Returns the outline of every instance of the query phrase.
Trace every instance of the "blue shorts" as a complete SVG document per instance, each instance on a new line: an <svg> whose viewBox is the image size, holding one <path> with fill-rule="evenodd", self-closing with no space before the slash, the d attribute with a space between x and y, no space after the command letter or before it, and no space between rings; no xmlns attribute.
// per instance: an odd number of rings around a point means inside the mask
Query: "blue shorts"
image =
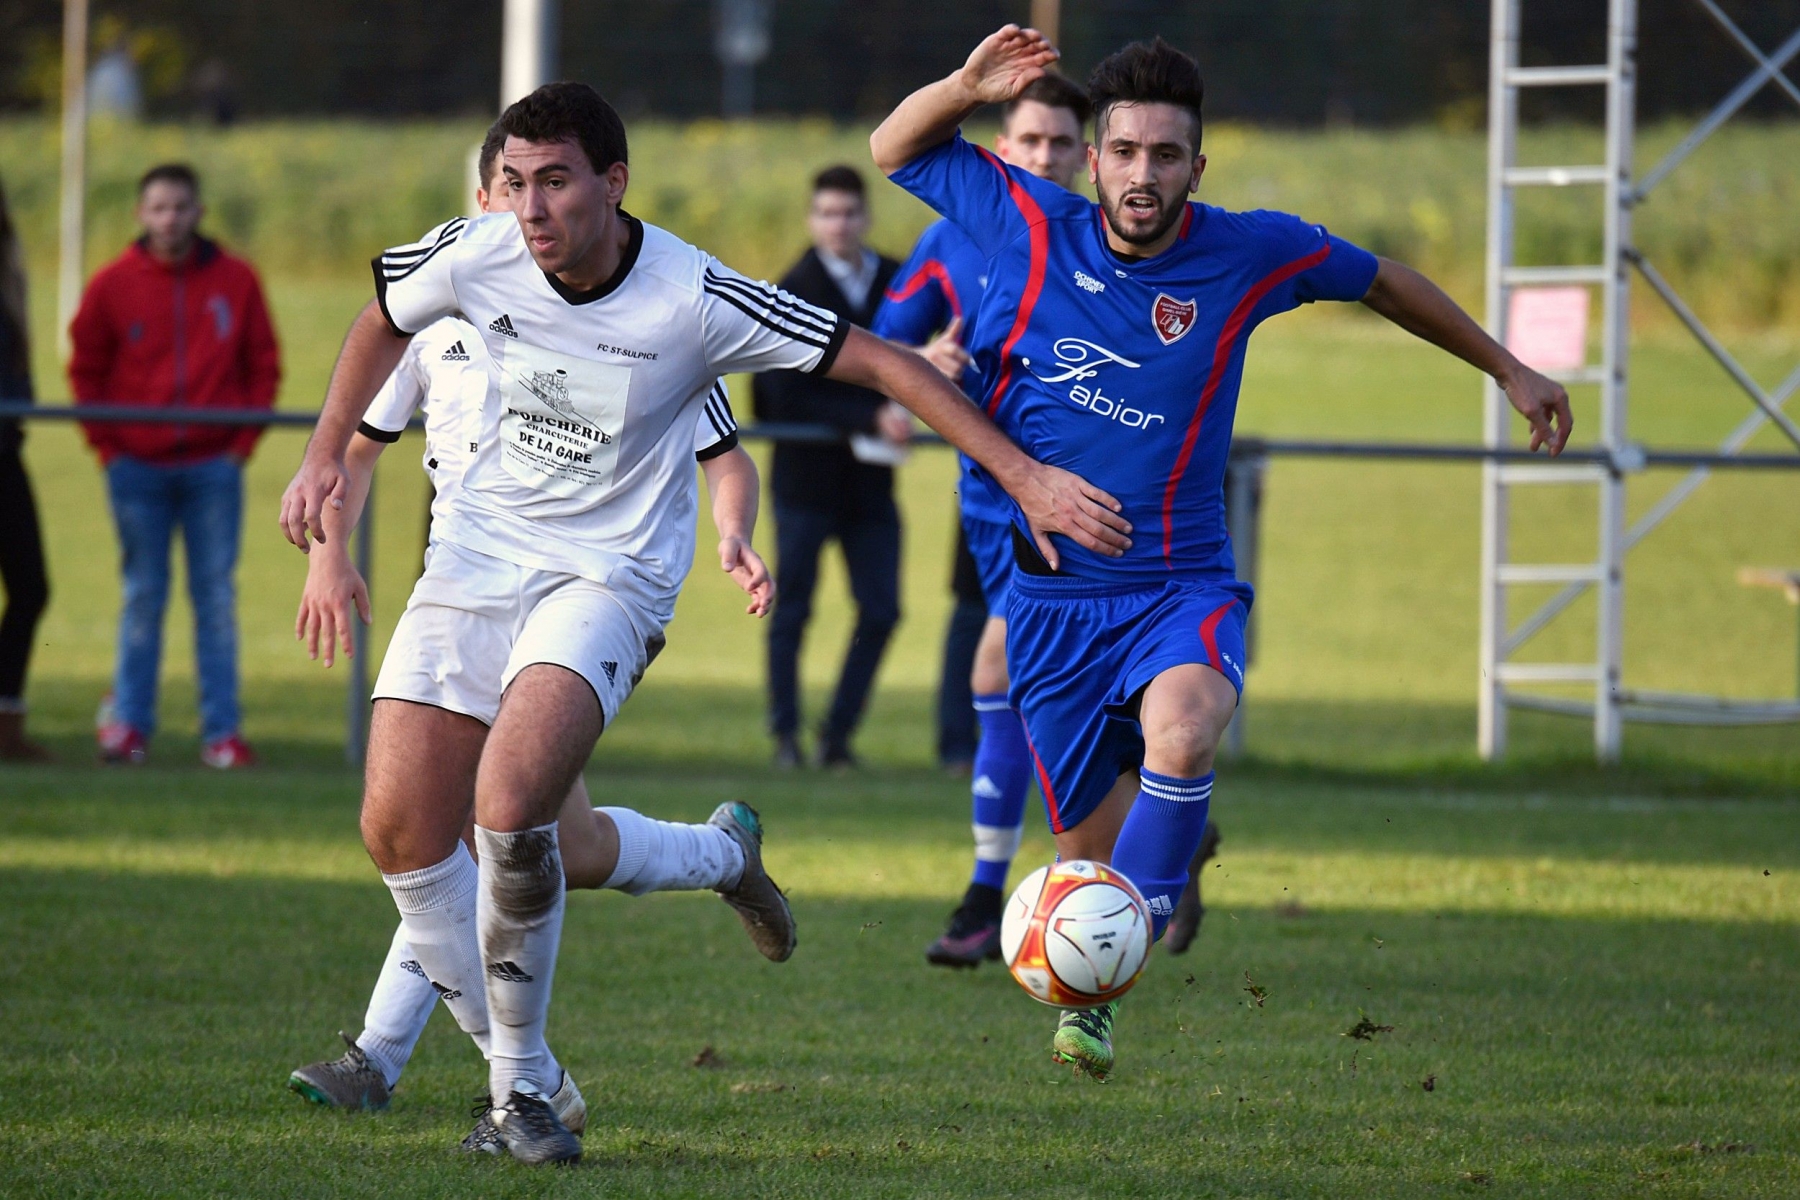
<svg viewBox="0 0 1800 1200"><path fill-rule="evenodd" d="M964 533L971 555L977 567L984 599L990 618L1005 618L1015 561L1011 524L989 521L964 514L962 518Z"/></svg>
<svg viewBox="0 0 1800 1200"><path fill-rule="evenodd" d="M1144 744L1136 709L1143 689L1161 672L1187 663L1212 666L1243 692L1244 626L1253 597L1251 586L1234 580L1118 584L1014 572L1008 605L1007 654L1011 678L1010 703L1021 713L1053 832L1074 828L1100 804L1122 774L1136 770L1143 762Z"/></svg>

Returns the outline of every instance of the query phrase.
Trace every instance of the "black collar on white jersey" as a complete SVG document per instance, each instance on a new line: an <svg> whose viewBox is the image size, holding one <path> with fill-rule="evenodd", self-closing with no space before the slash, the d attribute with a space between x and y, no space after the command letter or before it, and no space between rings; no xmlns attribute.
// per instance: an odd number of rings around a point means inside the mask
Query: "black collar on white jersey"
<svg viewBox="0 0 1800 1200"><path fill-rule="evenodd" d="M602 299L616 291L624 282L632 269L641 251L644 238L643 223L620 208L617 215L626 223L628 230L628 244L614 273L605 281L593 289L584 291L571 288L554 275L545 271L544 276L550 287L569 305L583 305Z"/></svg>

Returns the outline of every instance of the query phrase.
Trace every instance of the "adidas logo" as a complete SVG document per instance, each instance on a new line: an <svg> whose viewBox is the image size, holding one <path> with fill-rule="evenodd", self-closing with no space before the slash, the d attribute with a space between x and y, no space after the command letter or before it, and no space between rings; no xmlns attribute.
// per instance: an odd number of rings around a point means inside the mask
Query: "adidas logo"
<svg viewBox="0 0 1800 1200"><path fill-rule="evenodd" d="M618 666L616 662L610 661L601 662L601 668L607 676L609 683L616 683L616 677Z"/></svg>
<svg viewBox="0 0 1800 1200"><path fill-rule="evenodd" d="M441 361L450 361L465 362L470 361L470 357L460 339L442 354Z"/></svg>
<svg viewBox="0 0 1800 1200"><path fill-rule="evenodd" d="M426 978L425 973L419 963L415 960L405 960L400 963L400 968L421 978Z"/></svg>
<svg viewBox="0 0 1800 1200"><path fill-rule="evenodd" d="M1002 798L1002 792L988 775L984 774L974 781L972 788L973 795L980 798L993 800Z"/></svg>
<svg viewBox="0 0 1800 1200"><path fill-rule="evenodd" d="M448 1003L461 997L463 993L459 990L449 988L435 981L429 981L444 1002Z"/></svg>
<svg viewBox="0 0 1800 1200"><path fill-rule="evenodd" d="M503 961L489 964L487 968L487 974L497 980L513 983L529 983L534 981L534 976L526 972L516 964L510 961Z"/></svg>
<svg viewBox="0 0 1800 1200"><path fill-rule="evenodd" d="M1173 906L1171 901L1167 895L1156 895L1146 899L1147 906L1153 915L1160 916L1172 916Z"/></svg>
<svg viewBox="0 0 1800 1200"><path fill-rule="evenodd" d="M504 313L487 327L492 331L511 338L517 339L518 335L508 315Z"/></svg>

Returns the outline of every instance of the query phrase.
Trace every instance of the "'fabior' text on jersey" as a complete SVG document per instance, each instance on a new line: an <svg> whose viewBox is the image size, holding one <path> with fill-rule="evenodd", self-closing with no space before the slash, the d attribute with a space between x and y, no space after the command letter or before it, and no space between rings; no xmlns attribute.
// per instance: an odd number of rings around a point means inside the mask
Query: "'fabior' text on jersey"
<svg viewBox="0 0 1800 1200"><path fill-rule="evenodd" d="M1248 336L1262 320L1314 300L1361 300L1377 273L1375 256L1295 216L1273 212L1234 212L1198 203L1186 204L1174 245L1151 259L1127 259L1109 249L1104 213L1091 201L1023 172L957 136L896 171L892 179L957 224L987 259L988 287L965 345L974 359L975 395L995 422L1033 458L1075 472L1118 498L1135 532L1125 557L1113 559L1060 539L1061 571L1072 575L1123 581L1231 577L1234 565L1224 519L1222 486Z"/></svg>

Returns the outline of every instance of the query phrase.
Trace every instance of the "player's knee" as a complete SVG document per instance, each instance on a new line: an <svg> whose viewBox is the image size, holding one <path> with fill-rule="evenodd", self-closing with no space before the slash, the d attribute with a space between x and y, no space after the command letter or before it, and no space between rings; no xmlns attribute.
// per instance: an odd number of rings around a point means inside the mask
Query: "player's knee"
<svg viewBox="0 0 1800 1200"><path fill-rule="evenodd" d="M404 822L393 819L391 812L386 806L370 803L365 799L360 821L360 829L364 845L375 865L385 874L395 874L431 864L415 864L410 862L408 829Z"/></svg>
<svg viewBox="0 0 1800 1200"><path fill-rule="evenodd" d="M1155 730L1146 731L1146 766L1157 773L1185 779L1196 778L1211 771L1219 740L1218 724L1206 716L1197 714L1172 721Z"/></svg>
<svg viewBox="0 0 1800 1200"><path fill-rule="evenodd" d="M990 639L985 636L978 647L971 676L971 685L977 695L987 695L1001 693L1008 690L1010 683L1003 637L998 639Z"/></svg>

